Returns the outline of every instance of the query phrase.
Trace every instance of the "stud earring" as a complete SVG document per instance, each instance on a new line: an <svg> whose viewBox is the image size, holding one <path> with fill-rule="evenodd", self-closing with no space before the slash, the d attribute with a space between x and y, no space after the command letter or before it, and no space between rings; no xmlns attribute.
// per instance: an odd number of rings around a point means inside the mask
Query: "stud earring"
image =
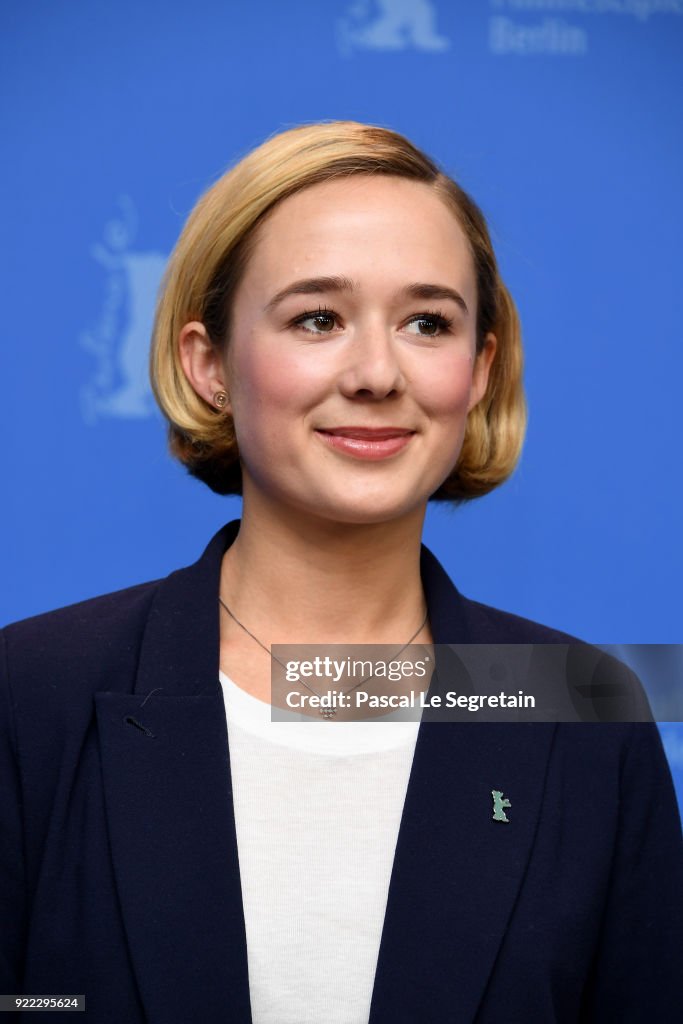
<svg viewBox="0 0 683 1024"><path fill-rule="evenodd" d="M218 390L213 396L213 402L215 406L219 409L223 409L227 402L228 398L227 392L223 390Z"/></svg>

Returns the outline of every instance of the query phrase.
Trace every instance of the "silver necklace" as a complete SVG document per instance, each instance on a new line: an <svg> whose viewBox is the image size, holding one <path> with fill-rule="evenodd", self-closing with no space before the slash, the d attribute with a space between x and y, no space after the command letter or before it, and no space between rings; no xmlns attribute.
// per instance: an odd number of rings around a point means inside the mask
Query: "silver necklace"
<svg viewBox="0 0 683 1024"><path fill-rule="evenodd" d="M218 599L220 604L237 625L271 657L282 667L286 669L285 664L273 654L271 650L238 619L219 595ZM415 639L426 625L428 617L428 608L423 619L418 628L408 641L403 645L393 658L398 658ZM319 712L324 719L330 719L336 715L337 711L336 707L320 707ZM357 689L372 676L368 676L345 692L345 696ZM300 683L313 694L320 698L320 694L301 678Z"/></svg>

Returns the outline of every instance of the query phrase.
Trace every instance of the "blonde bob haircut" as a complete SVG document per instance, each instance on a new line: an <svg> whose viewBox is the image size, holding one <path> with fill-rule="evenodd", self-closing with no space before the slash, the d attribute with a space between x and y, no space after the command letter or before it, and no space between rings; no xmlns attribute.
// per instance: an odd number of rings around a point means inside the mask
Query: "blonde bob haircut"
<svg viewBox="0 0 683 1024"><path fill-rule="evenodd" d="M351 175L384 174L427 184L455 215L469 242L477 280L477 353L482 349L486 335L493 331L498 342L485 397L469 413L462 450L455 468L431 498L438 500L462 501L486 494L506 479L514 469L522 447L526 418L522 379L522 352L519 319L512 299L500 277L485 218L471 197L404 136L385 128L349 121L335 121L296 127L269 138L221 177L197 202L172 253L160 291L151 350L151 382L156 399L169 425L169 449L192 473L219 494L241 494L242 476L232 418L197 396L180 364L178 340L182 327L190 321L202 321L213 344L222 349L229 344L231 305L252 251L256 229L279 202L313 184Z"/></svg>

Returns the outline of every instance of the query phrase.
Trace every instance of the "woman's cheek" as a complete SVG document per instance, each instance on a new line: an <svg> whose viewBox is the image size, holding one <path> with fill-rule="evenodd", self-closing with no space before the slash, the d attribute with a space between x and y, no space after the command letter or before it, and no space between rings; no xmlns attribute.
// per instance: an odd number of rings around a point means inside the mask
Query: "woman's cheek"
<svg viewBox="0 0 683 1024"><path fill-rule="evenodd" d="M447 365L442 372L435 376L430 383L428 390L424 397L424 407L431 410L432 416L437 419L466 416L472 387L471 371L469 367L461 364Z"/></svg>

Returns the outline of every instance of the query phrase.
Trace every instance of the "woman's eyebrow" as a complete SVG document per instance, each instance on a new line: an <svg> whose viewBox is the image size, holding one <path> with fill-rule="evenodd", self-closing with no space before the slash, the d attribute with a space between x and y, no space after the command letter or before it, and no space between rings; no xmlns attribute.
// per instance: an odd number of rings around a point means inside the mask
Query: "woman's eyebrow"
<svg viewBox="0 0 683 1024"><path fill-rule="evenodd" d="M469 311L466 302L460 293L455 289L448 286L438 284L414 283L403 289L403 293L412 298L423 299L450 299L456 303L466 315Z"/></svg>
<svg viewBox="0 0 683 1024"><path fill-rule="evenodd" d="M264 312L270 312L286 298L292 295L328 293L332 292L353 291L357 289L356 283L348 277L342 276L324 276L304 279L293 282L277 292L264 308ZM418 299L451 299L462 309L465 314L469 312L465 300L457 290L448 286L438 284L414 283L402 288L399 294Z"/></svg>

